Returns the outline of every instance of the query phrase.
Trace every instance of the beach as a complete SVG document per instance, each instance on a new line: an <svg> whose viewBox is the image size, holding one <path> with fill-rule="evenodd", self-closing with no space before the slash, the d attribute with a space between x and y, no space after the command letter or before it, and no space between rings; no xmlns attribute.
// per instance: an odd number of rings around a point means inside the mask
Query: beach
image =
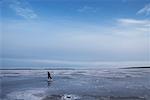
<svg viewBox="0 0 150 100"><path fill-rule="evenodd" d="M1 70L1 77L0 75L1 81L1 99L4 100L149 100L150 96L150 70L149 68L124 69L120 69L115 68L111 69L95 69L65 70L13 70ZM47 71L50 71L52 75L52 81L48 82L47 79Z"/></svg>

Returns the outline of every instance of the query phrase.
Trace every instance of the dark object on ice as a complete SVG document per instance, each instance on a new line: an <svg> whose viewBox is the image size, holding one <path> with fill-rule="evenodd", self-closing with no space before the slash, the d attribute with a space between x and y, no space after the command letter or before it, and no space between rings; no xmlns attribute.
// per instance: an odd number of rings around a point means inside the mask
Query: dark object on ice
<svg viewBox="0 0 150 100"><path fill-rule="evenodd" d="M48 79L52 79L50 72L48 72Z"/></svg>
<svg viewBox="0 0 150 100"><path fill-rule="evenodd" d="M69 96L67 96L67 98L72 98Z"/></svg>

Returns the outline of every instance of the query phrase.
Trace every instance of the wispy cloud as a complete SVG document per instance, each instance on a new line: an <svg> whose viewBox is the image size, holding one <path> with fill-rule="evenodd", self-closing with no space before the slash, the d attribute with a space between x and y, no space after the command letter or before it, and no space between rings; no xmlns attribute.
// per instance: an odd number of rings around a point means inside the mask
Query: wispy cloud
<svg viewBox="0 0 150 100"><path fill-rule="evenodd" d="M84 6L78 9L76 10L79 12L97 12L97 9L89 6Z"/></svg>
<svg viewBox="0 0 150 100"><path fill-rule="evenodd" d="M140 25L149 26L150 24L150 20L142 20L130 19L126 19L122 18L124 19L119 19L117 20L120 24L125 25Z"/></svg>
<svg viewBox="0 0 150 100"><path fill-rule="evenodd" d="M32 8L28 5L30 4L24 1L14 0L11 2L10 2L9 6L12 10L16 12L16 14L26 19L33 19L37 18L37 14L35 13L33 9L30 9Z"/></svg>
<svg viewBox="0 0 150 100"><path fill-rule="evenodd" d="M141 9L136 13L138 14L143 14L150 15L150 3L146 5L145 6L145 7Z"/></svg>
<svg viewBox="0 0 150 100"><path fill-rule="evenodd" d="M130 19L123 18L121 19L117 19L118 29L119 30L120 30L119 34L122 35L120 34L127 36L138 36L136 35L140 36L144 36L148 34L149 34L150 30L149 31L150 24L150 20L144 20Z"/></svg>

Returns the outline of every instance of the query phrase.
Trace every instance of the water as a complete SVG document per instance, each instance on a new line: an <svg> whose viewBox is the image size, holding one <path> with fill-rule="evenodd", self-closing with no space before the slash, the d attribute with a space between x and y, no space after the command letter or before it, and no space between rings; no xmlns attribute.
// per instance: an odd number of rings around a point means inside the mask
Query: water
<svg viewBox="0 0 150 100"><path fill-rule="evenodd" d="M51 70L52 75L53 79L51 82L47 82L47 70L1 70L1 77L0 75L1 81L1 99L4 100L149 100L150 96L150 69L117 69L113 68L115 69L105 69L79 70Z"/></svg>

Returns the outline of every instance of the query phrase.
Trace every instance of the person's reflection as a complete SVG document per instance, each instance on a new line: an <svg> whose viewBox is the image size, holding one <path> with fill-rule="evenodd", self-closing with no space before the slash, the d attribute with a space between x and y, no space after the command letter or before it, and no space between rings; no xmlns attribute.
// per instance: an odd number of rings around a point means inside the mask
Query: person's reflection
<svg viewBox="0 0 150 100"><path fill-rule="evenodd" d="M51 85L51 81L48 81L48 87L52 86Z"/></svg>

